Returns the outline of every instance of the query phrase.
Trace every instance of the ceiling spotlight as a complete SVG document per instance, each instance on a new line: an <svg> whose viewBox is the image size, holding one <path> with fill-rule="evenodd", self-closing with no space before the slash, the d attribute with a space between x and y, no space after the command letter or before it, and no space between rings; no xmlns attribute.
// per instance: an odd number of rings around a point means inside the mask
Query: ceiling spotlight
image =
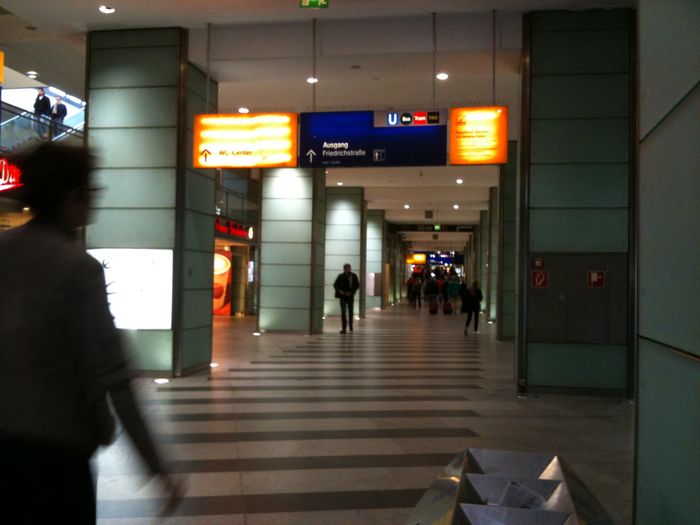
<svg viewBox="0 0 700 525"><path fill-rule="evenodd" d="M336 183L338 187L339 186L343 186L344 184L344 183L340 181Z"/></svg>
<svg viewBox="0 0 700 525"><path fill-rule="evenodd" d="M215 362L211 362L210 365L211 368L216 368L220 365L219 364Z"/></svg>
<svg viewBox="0 0 700 525"><path fill-rule="evenodd" d="M112 14L116 12L116 9L110 6L105 5L101 5L98 9L101 13L106 14Z"/></svg>
<svg viewBox="0 0 700 525"><path fill-rule="evenodd" d="M160 385L169 383L170 382L169 379L165 378L158 378L153 380L153 382Z"/></svg>
<svg viewBox="0 0 700 525"><path fill-rule="evenodd" d="M404 204L404 209L409 209L410 207L410 205L408 204Z"/></svg>
<svg viewBox="0 0 700 525"><path fill-rule="evenodd" d="M458 184L462 184L463 183L463 179L456 179L456 183Z"/></svg>
<svg viewBox="0 0 700 525"><path fill-rule="evenodd" d="M316 77L311 76L306 79L306 80L308 83L313 84L318 83L319 79Z"/></svg>
<svg viewBox="0 0 700 525"><path fill-rule="evenodd" d="M449 76L446 72L441 72L437 74L436 77L439 80L446 80L450 77Z"/></svg>
<svg viewBox="0 0 700 525"><path fill-rule="evenodd" d="M261 333L259 332L253 332L253 336L257 336L255 337L261 336Z"/></svg>
<svg viewBox="0 0 700 525"><path fill-rule="evenodd" d="M458 208L459 210L459 206L458 204L454 204L453 207L453 209L457 210Z"/></svg>
<svg viewBox="0 0 700 525"><path fill-rule="evenodd" d="M246 114L250 112L249 108L245 107L239 107L238 110L238 112L242 114Z"/></svg>
<svg viewBox="0 0 700 525"><path fill-rule="evenodd" d="M34 79L38 77L38 73L37 72L32 70L33 71L27 71L26 75L30 78Z"/></svg>

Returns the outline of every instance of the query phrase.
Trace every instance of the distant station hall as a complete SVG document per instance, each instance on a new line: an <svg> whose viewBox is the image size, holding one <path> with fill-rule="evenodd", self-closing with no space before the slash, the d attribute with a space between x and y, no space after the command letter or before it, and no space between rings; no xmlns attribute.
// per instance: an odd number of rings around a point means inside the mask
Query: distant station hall
<svg viewBox="0 0 700 525"><path fill-rule="evenodd" d="M488 0L483 2L318 0L120 2L0 0L0 371L0 475L9 513L37 504L34 524L61 518L75 524L284 525L698 525L700 521L700 242L700 184L700 3L696 0Z"/></svg>

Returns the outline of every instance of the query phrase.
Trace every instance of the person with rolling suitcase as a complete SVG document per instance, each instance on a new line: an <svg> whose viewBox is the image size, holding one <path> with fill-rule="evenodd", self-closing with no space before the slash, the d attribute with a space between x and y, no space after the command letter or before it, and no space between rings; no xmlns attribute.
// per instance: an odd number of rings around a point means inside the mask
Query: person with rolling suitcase
<svg viewBox="0 0 700 525"><path fill-rule="evenodd" d="M428 276L425 288L425 294L429 304L429 314L437 314L438 310L438 301L439 287L436 281L432 276Z"/></svg>

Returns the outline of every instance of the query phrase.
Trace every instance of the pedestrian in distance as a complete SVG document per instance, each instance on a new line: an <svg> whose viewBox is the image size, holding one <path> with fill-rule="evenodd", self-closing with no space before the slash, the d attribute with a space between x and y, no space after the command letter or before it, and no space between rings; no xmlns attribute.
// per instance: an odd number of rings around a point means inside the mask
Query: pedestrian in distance
<svg viewBox="0 0 700 525"><path fill-rule="evenodd" d="M87 224L93 191L90 175L95 162L86 148L42 142L34 149L17 156L11 160L22 172L24 204L30 207L35 217L25 225L0 233L0 490L4 503L4 512L11 516L23 516L33 523L50 523L63 519L72 524L93 525L96 521L96 498L90 460L100 446L113 442L116 426L113 413L117 415L150 473L159 477L166 496L166 512L172 510L182 496L182 484L168 474L137 403L131 384L131 374L108 306L103 269L100 263L89 255L77 241L77 232Z"/></svg>
<svg viewBox="0 0 700 525"><path fill-rule="evenodd" d="M456 315L457 313L457 301L460 296L460 284L458 276L456 274L451 276L449 281L446 283L449 304L451 304L450 313Z"/></svg>
<svg viewBox="0 0 700 525"><path fill-rule="evenodd" d="M483 295L479 287L478 281L474 280L471 285L466 294L467 306L466 310L467 312L467 319L464 328L464 334L467 335L469 326L473 317L474 320L474 333L478 333L478 325L480 310L480 304L483 299Z"/></svg>
<svg viewBox="0 0 700 525"><path fill-rule="evenodd" d="M62 102L61 97L56 96L55 99L55 104L51 108L50 112L52 131L52 137L57 136L61 131L62 125L63 127L63 122L67 114L67 107Z"/></svg>
<svg viewBox="0 0 700 525"><path fill-rule="evenodd" d="M348 328L352 333L353 329L354 296L360 286L359 279L352 271L351 264L347 263L343 266L344 272L338 275L334 283L335 297L339 299L341 312L342 326L341 334L345 334Z"/></svg>
<svg viewBox="0 0 700 525"><path fill-rule="evenodd" d="M46 96L43 88L39 88L37 94L34 104L34 114L37 136L40 138L45 138L48 126L48 121L51 110L51 104L49 98Z"/></svg>

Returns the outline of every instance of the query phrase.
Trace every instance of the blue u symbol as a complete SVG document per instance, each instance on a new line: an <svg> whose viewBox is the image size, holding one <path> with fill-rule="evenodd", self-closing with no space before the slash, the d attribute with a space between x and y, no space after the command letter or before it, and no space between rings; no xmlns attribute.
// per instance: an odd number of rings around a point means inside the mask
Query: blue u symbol
<svg viewBox="0 0 700 525"><path fill-rule="evenodd" d="M391 126L397 126L399 117L398 113L394 112L389 112L391 113L387 113L387 124Z"/></svg>

